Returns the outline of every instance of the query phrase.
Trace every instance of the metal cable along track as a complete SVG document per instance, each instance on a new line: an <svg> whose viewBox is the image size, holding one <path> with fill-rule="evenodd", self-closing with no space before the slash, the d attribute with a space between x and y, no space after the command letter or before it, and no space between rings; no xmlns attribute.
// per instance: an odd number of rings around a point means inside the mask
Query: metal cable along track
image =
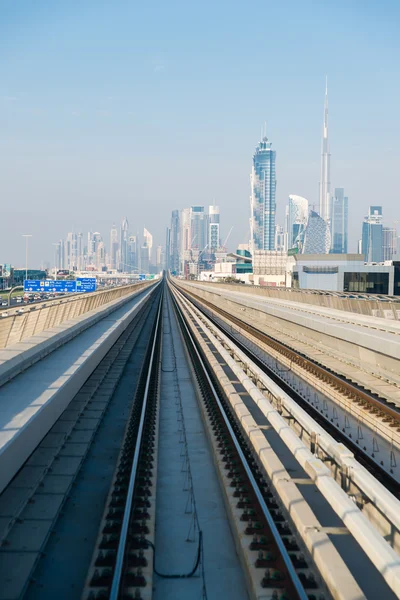
<svg viewBox="0 0 400 600"><path fill-rule="evenodd" d="M115 476L107 503L101 531L84 592L83 598L107 598L114 600L125 597L141 598L140 589L148 584L142 570L149 564L144 552L149 546L146 537L149 533L148 521L150 517L148 510L150 506L149 498L153 495L152 486L153 469L157 468L153 462L158 406L159 366L161 347L161 315L163 296L161 291L157 315L142 368Z"/></svg>
<svg viewBox="0 0 400 600"><path fill-rule="evenodd" d="M338 429L316 409L307 402L281 378L273 371L248 347L239 340L211 314L218 314L278 352L342 393L356 403L375 413L388 419L391 427L396 427L400 432L400 411L390 407L385 400L374 396L359 388L351 382L293 350L289 347L217 306L193 293L178 289L189 300L219 328L223 329L226 336L233 342L260 368L287 393L327 431L337 440L346 444L352 451L359 462L366 468L393 494L400 499L400 484L367 455L357 443L351 440ZM204 310L205 305L209 310Z"/></svg>
<svg viewBox="0 0 400 600"><path fill-rule="evenodd" d="M305 574L308 565L302 555L288 523L284 519L280 512L272 491L264 478L236 419L231 412L220 387L203 359L203 353L187 326L186 321L188 317L183 313L173 296L175 310L211 425L218 444L219 452L232 489L234 487L234 496L238 499L236 507L242 510L241 520L247 522L245 533L253 538L249 548L259 554L254 566L264 570L261 587L281 590L281 595L275 597L305 600L315 598L312 591L318 591L318 584L313 573Z"/></svg>

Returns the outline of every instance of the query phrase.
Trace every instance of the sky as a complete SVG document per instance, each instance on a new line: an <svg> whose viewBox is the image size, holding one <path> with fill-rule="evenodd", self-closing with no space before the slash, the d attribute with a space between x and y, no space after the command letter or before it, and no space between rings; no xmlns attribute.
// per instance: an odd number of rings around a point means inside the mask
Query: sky
<svg viewBox="0 0 400 600"><path fill-rule="evenodd" d="M107 247L111 225L127 216L132 233L143 232L143 225L154 235L154 245L165 244L165 232L172 210L196 204L219 204L223 239L233 225L229 248L248 241L250 176L253 153L264 123L276 154L277 188L277 222L282 225L288 194L300 194L317 206L325 80L328 75L332 188L343 187L349 198L350 250L355 252L363 218L370 204L382 204L385 224L391 226L400 217L399 172L400 8L399 1L341 0L330 2L312 0L192 1L72 0L57 3L52 0L1 0L0 13L0 261L25 266L25 244L22 234L32 234L29 243L29 264L33 268L54 260L54 243L71 231L101 231Z"/></svg>

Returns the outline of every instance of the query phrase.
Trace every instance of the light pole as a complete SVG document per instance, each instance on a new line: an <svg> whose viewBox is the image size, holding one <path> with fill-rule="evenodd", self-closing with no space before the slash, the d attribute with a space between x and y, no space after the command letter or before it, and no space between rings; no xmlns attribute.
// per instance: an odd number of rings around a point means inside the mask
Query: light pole
<svg viewBox="0 0 400 600"><path fill-rule="evenodd" d="M26 245L26 281L28 278L28 238L32 237L32 234L22 234L22 237L25 237Z"/></svg>

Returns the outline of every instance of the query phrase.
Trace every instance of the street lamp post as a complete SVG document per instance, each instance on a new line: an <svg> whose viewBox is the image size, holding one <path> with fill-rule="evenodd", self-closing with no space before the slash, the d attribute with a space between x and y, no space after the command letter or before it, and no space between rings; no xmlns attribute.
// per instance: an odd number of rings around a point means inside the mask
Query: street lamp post
<svg viewBox="0 0 400 600"><path fill-rule="evenodd" d="M22 234L22 237L25 237L26 245L26 281L28 278L28 238L32 237L32 234Z"/></svg>

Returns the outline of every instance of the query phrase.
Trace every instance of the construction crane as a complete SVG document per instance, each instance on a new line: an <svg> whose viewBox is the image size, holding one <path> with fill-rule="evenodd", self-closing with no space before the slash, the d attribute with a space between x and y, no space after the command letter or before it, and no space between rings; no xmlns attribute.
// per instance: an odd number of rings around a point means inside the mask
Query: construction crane
<svg viewBox="0 0 400 600"><path fill-rule="evenodd" d="M233 226L232 226L229 231L228 235L226 237L226 239L225 239L223 244L222 245L223 248L226 248L226 245L233 229L235 227Z"/></svg>

